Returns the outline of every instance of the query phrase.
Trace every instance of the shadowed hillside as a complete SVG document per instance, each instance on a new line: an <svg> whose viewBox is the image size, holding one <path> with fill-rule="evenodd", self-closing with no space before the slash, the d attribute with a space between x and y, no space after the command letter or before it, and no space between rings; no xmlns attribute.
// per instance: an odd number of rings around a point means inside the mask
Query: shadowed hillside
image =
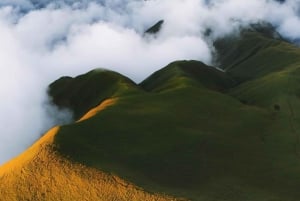
<svg viewBox="0 0 300 201"><path fill-rule="evenodd" d="M124 90L128 93L132 93L139 90L137 85L132 81L130 79L115 72L100 69L96 69L85 74L74 78L68 77L63 77L52 83L49 87L49 95L52 97L53 103L63 108L67 108L71 109L74 113L75 119L79 118L91 109L107 98L122 94Z"/></svg>
<svg viewBox="0 0 300 201"><path fill-rule="evenodd" d="M218 62L220 63L220 67L240 82L257 78L271 73L280 71L299 63L299 48L282 39L282 37L276 32L274 28L267 24L257 24L241 31L240 35L238 36L231 35L216 41L215 44L218 54Z"/></svg>

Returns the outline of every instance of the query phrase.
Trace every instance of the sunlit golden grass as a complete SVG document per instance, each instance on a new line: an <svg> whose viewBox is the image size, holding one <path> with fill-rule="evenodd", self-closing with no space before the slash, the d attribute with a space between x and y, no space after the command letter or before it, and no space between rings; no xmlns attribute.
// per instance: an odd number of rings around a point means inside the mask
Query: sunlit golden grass
<svg viewBox="0 0 300 201"><path fill-rule="evenodd" d="M88 112L81 118L80 118L78 122L79 122L83 121L92 117L102 110L109 106L113 105L117 100L117 98L111 98L109 99L108 99L104 101L94 108L92 109Z"/></svg>
<svg viewBox="0 0 300 201"><path fill-rule="evenodd" d="M64 157L56 153L53 141L55 136L60 128L55 127L48 131L45 135L26 151L22 154L1 167L0 168L0 200L11 201L15 201L32 200L36 201L41 200L51 200L55 201L59 200L74 201L72 200L107 201L150 201L155 200L160 201L177 200L164 195L151 194L136 186L114 175L102 172L96 169L90 168L80 164L72 162ZM90 111L82 120L88 118L108 106L114 103L115 99L109 99Z"/></svg>

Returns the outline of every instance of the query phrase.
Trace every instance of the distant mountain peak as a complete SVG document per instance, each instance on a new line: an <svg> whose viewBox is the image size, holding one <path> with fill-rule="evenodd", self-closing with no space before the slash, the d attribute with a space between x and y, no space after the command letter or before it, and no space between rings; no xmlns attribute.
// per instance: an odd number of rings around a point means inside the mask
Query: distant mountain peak
<svg viewBox="0 0 300 201"><path fill-rule="evenodd" d="M149 34L154 35L158 33L159 33L159 32L161 29L164 23L164 20L159 20L159 21L145 31L145 34Z"/></svg>

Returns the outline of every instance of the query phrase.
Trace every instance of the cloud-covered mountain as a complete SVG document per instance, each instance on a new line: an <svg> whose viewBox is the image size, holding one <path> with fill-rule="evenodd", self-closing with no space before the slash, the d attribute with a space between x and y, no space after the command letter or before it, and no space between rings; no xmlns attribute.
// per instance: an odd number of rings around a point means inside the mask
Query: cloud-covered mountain
<svg viewBox="0 0 300 201"><path fill-rule="evenodd" d="M282 2L266 0L243 1L239 0L216 0L212 1L196 0L152 0L148 1L92 0L70 1L66 0L48 1L12 0L1 0L0 5L0 65L2 70L0 92L1 96L0 109L1 113L0 140L1 153L0 161L3 162L21 152L43 133L46 129L58 121L52 118L62 113L49 114L49 109L45 109L48 101L46 93L48 83L63 75L76 75L90 70L96 67L103 67L120 72L138 82L142 80L156 70L174 60L187 59L200 60L207 64L212 64L215 49L212 41L227 34L238 34L239 29L254 23L265 21L271 23L282 36L290 40L296 41L300 38L299 0L289 0ZM144 37L144 31L161 19L165 21L159 34L154 37ZM209 38L207 34L208 29L210 33Z"/></svg>
<svg viewBox="0 0 300 201"><path fill-rule="evenodd" d="M75 121L66 125L54 127L22 154L0 167L0 197L4 200L116 200L124 201L157 200L165 201L169 200L238 201L244 200L253 201L279 200L292 201L299 200L300 170L300 127L299 123L300 113L300 48L283 39L269 23L261 23L242 29L239 35L228 35L213 42L217 52L217 59L221 69L217 69L198 61L176 61L148 76L142 83L138 84L122 74L108 70L96 69L75 77L63 76L49 85L49 93L53 103L59 108L68 108L74 112Z"/></svg>

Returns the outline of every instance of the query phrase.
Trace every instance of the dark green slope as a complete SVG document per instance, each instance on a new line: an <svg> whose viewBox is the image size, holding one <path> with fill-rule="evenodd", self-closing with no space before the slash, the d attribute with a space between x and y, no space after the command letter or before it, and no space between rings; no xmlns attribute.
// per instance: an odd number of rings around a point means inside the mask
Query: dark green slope
<svg viewBox="0 0 300 201"><path fill-rule="evenodd" d="M268 74L273 72L282 70L300 61L300 55L299 48L285 41L274 29L268 25L263 24L261 25L254 25L247 29L242 30L240 36L230 36L220 39L215 42L215 46L218 53L218 62L220 63L220 67L240 82L254 79Z"/></svg>
<svg viewBox="0 0 300 201"><path fill-rule="evenodd" d="M223 68L228 72L219 71L196 61L185 61L175 62L152 75L138 86L126 79L126 87L122 84L115 87L113 91L119 91L123 93L111 93L113 97L118 97L117 102L88 120L62 127L55 139L57 151L75 161L116 174L150 191L157 191L201 201L297 201L300 197L299 189L300 183L300 126L299 122L300 106L299 96L300 92L300 72L298 62L299 49L281 39L276 39L267 31L251 30L243 33L241 38L223 41L228 43L220 53ZM100 96L95 96L90 100L95 103L111 97L99 89ZM82 82L76 82L71 85L77 86L77 94L85 94L86 87L81 88ZM64 84L57 82L57 87L53 88L52 95L62 89ZM96 89L98 85L91 81L89 88ZM97 78L101 78L103 72L97 71ZM89 76L85 75L81 78L87 81ZM229 42L235 49L224 50L230 47ZM259 48L255 52L251 44ZM86 95L77 96L84 99ZM274 59L269 55L277 55Z"/></svg>
<svg viewBox="0 0 300 201"><path fill-rule="evenodd" d="M262 167L252 167L257 161L269 164L263 161L267 156L263 154L257 158L253 157L262 153L263 145L263 134L259 132L265 130L264 126L272 123L271 115L262 109L246 106L229 96L205 88L194 83L193 78L188 82L184 81L177 87L157 93L151 93L121 97L115 105L108 108L89 120L63 127L56 137L56 143L58 147L58 151L72 158L73 160L115 173L151 191L158 191L170 193L176 195L198 199L208 193L206 187L212 185L210 180L219 179L225 179L229 174L235 176L230 178L240 180L248 175L255 175ZM244 169L247 165L250 166L245 173ZM248 154L252 159L243 157ZM182 81L179 77L177 83Z"/></svg>
<svg viewBox="0 0 300 201"><path fill-rule="evenodd" d="M199 61L177 61L170 64L164 68L154 73L139 85L148 91L158 92L175 87L183 83L183 80L197 83L202 86L206 88L218 91L223 91L227 89L231 88L236 85L236 82L229 76L223 72L213 67L208 66L203 63Z"/></svg>
<svg viewBox="0 0 300 201"><path fill-rule="evenodd" d="M69 108L74 111L74 115L75 119L79 118L83 115L89 110L94 107L107 98L122 94L125 90L127 94L128 93L134 93L139 91L139 87L132 81L128 78L123 76L118 73L106 70L100 69L96 69L85 74L74 78L68 77L63 77L54 82L50 84L48 93L53 98L53 103L61 107Z"/></svg>
<svg viewBox="0 0 300 201"><path fill-rule="evenodd" d="M219 53L219 61L221 65L221 68L225 69L227 74L231 76L241 84L229 90L229 94L239 99L245 103L271 109L276 105L285 104L287 99L294 98L300 93L299 82L300 53L299 48L283 39L274 29L274 28L266 24L262 24L260 25L253 25L251 28L242 30L240 37L237 38L232 36L221 39L216 42L216 48Z"/></svg>

